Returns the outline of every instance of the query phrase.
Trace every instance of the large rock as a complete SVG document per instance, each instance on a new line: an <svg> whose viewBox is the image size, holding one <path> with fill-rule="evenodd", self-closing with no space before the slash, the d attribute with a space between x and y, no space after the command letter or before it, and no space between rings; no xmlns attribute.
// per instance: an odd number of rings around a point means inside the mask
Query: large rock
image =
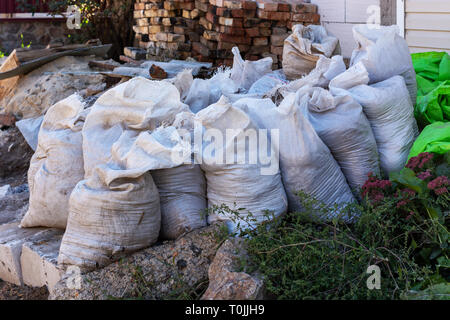
<svg viewBox="0 0 450 320"><path fill-rule="evenodd" d="M30 239L22 245L21 263L23 279L23 283L31 287L41 287L46 286L51 293L56 284L61 278L64 271L57 266L57 259L63 234L63 230L49 229Z"/></svg>
<svg viewBox="0 0 450 320"><path fill-rule="evenodd" d="M174 241L166 241L162 243L140 251L102 269L81 275L81 283L77 283L73 271L64 275L61 281L57 283L49 298L53 300L82 300L119 298L130 298L137 297L147 299L175 298L188 291L194 291L198 285L207 281L209 266L213 259L218 247L220 229L220 224L215 224L211 226L193 231Z"/></svg>
<svg viewBox="0 0 450 320"><path fill-rule="evenodd" d="M242 239L237 238L235 239L227 239L218 251L209 269L209 287L201 299L204 300L252 300L263 299L264 288L262 279L257 275L251 275L244 272L239 272L239 261L247 256Z"/></svg>
<svg viewBox="0 0 450 320"><path fill-rule="evenodd" d="M22 245L31 238L41 233L44 229L42 228L26 228L28 229L19 228L19 222L1 225L0 226L0 279L18 285L22 285L23 281L20 260Z"/></svg>

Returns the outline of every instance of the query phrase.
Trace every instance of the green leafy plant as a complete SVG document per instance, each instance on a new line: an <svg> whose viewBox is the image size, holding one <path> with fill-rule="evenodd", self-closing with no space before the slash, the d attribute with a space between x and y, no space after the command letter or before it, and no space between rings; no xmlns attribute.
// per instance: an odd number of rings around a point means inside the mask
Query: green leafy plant
<svg viewBox="0 0 450 320"><path fill-rule="evenodd" d="M232 210L223 205L210 208L216 214L227 214L230 219L242 222L237 233L244 238L249 258L244 267L248 271L262 274L269 297L281 299L414 299L436 297L440 299L449 298L448 229L448 189L449 155L441 156L422 154L409 161L405 169L391 175L389 180L383 180L370 174L361 191L363 200L361 204L353 203L338 207L329 207L304 193L298 192L303 208L302 212L292 212L276 219L268 213L265 221L260 223L243 208ZM369 276L367 267L377 265L381 272L381 289L369 289L366 282ZM349 224L341 221L354 221Z"/></svg>

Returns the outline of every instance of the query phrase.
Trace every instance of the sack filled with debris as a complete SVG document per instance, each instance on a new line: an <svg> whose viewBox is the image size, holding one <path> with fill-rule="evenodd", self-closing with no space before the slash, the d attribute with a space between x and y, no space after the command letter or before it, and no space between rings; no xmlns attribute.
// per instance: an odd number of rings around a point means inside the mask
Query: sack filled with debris
<svg viewBox="0 0 450 320"><path fill-rule="evenodd" d="M233 66L231 70L231 79L235 82L238 87L248 91L255 82L265 75L272 72L272 65L273 61L271 57L267 57L256 61L243 60L240 54L238 47L233 47L232 52L234 55L233 62Z"/></svg>
<svg viewBox="0 0 450 320"><path fill-rule="evenodd" d="M69 198L72 191L77 183L84 178L84 174L82 150L82 129L87 112L79 95L74 94L54 105L46 112L38 137L38 146L31 160L28 175L28 180L30 192L30 202L28 211L21 222L21 227L36 227L40 226L60 228L64 229L67 223Z"/></svg>
<svg viewBox="0 0 450 320"><path fill-rule="evenodd" d="M350 64L352 66L358 62L362 62L366 68L369 74L370 84L381 82L397 75L401 75L404 79L412 103L415 104L417 93L417 89L416 76L407 42L399 34L398 26L380 26L376 28L372 28L368 25L362 24L353 26L353 36L359 47L352 52Z"/></svg>
<svg viewBox="0 0 450 320"><path fill-rule="evenodd" d="M176 239L180 236L190 231L206 226L206 214L205 210L207 206L206 195L206 183L204 174L198 164L185 164L174 168L155 170L150 172L159 191L161 207L161 228L160 237L164 239Z"/></svg>
<svg viewBox="0 0 450 320"><path fill-rule="evenodd" d="M237 85L230 77L231 73L231 69L220 69L209 79L194 79L192 84L183 102L190 106L190 110L194 113L196 113L212 104L216 103L222 95L227 95L236 93L239 89Z"/></svg>
<svg viewBox="0 0 450 320"><path fill-rule="evenodd" d="M416 121L414 117L414 109L407 89L403 77L399 76L395 76L384 81L367 86L368 80L368 74L363 63L358 63L334 79L330 83L330 91L334 94L341 94L343 89L346 94L350 94L354 99L360 103L366 116L370 123L377 143L380 160L380 167L385 174L402 169L406 163L408 155L414 141L418 134L418 129Z"/></svg>
<svg viewBox="0 0 450 320"><path fill-rule="evenodd" d="M306 88L301 91L303 91L302 101L307 105L308 119L321 139L328 147L341 168L345 176L350 187L356 196L359 194L359 190L365 183L370 172L380 175L379 158L376 141L370 124L362 109L361 105L357 102L349 95L343 95L333 96L329 91L322 88Z"/></svg>
<svg viewBox="0 0 450 320"><path fill-rule="evenodd" d="M249 94L257 94L262 97L263 96L274 88L286 85L289 81L286 78L284 74L282 69L280 69L272 72L268 73L263 76L258 80L254 82L248 91Z"/></svg>
<svg viewBox="0 0 450 320"><path fill-rule="evenodd" d="M170 132L164 134L158 133L152 136L148 131L153 131L163 123L172 123L177 113L188 110L187 106L180 102L180 96L176 87L166 82L149 80L142 78L134 78L107 91L96 102L86 120L83 130L83 153L85 172L85 179L79 182L70 197L68 225L62 241L58 263L64 265L77 265L86 270L104 266L125 254L151 245L158 239L161 219L159 193L148 170L166 168L166 164L170 162L170 149L166 144L171 144L171 140L163 137L172 136ZM149 156L147 149L158 148L161 152L154 156ZM159 142L160 138L165 141Z"/></svg>
<svg viewBox="0 0 450 320"><path fill-rule="evenodd" d="M287 78L287 79L291 80L300 78L305 75L309 74L315 67L320 56L323 55L328 58L332 56L338 46L339 42L337 38L328 34L324 27L315 25L304 26L299 24L292 27L294 28L292 34L284 40L282 67Z"/></svg>
<svg viewBox="0 0 450 320"><path fill-rule="evenodd" d="M258 128L244 112L230 105L226 98L222 97L219 101L198 113L194 119L204 127L203 140L203 149L197 157L207 181L207 190L208 206L213 209L208 217L208 221L226 220L230 231L237 231L237 223L242 227L249 223L248 219L256 219L258 223L266 220L266 212L278 216L286 212L287 206L286 195L282 183L276 154L269 144L258 145ZM227 210L223 212L213 210L224 205L233 211L237 211L237 217ZM260 155L267 155L270 150L271 158L263 159Z"/></svg>
<svg viewBox="0 0 450 320"><path fill-rule="evenodd" d="M265 97L271 98L275 100L280 100L281 103L282 98L287 96L288 94L297 92L300 89L306 86L328 88L329 82L334 78L345 71L347 69L342 56L337 55L330 58L324 56L320 56L314 69L307 75L301 78L279 86L275 87L269 92L265 94Z"/></svg>
<svg viewBox="0 0 450 320"><path fill-rule="evenodd" d="M277 129L279 133L279 155L282 180L288 197L290 211L302 211L302 205L296 192L301 191L314 197L318 200L330 206L356 201L338 164L327 147L317 134L308 118L308 97L291 93L282 102L278 108L270 99L242 99L233 105L244 110L258 124L268 129Z"/></svg>

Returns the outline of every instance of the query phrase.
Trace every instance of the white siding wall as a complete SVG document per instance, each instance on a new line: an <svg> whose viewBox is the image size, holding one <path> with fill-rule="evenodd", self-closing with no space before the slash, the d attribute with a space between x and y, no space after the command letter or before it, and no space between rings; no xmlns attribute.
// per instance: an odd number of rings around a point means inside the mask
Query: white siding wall
<svg viewBox="0 0 450 320"><path fill-rule="evenodd" d="M380 0L311 0L311 3L317 4L322 24L327 30L331 34L337 37L340 41L343 56L349 58L356 45L353 39L352 28L354 24L366 23L371 14L367 12L368 8L373 5L380 6ZM450 2L450 0L443 0Z"/></svg>
<svg viewBox="0 0 450 320"><path fill-rule="evenodd" d="M446 51L450 53L450 0L405 0L405 36L412 53L413 52L436 51Z"/></svg>

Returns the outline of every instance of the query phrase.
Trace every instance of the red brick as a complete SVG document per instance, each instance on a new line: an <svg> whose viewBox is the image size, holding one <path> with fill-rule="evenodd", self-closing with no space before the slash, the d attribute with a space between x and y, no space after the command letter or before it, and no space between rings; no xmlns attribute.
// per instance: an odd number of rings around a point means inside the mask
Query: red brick
<svg viewBox="0 0 450 320"><path fill-rule="evenodd" d="M269 0L257 0L257 5L259 10L262 11L262 10L266 11L275 12L279 11L278 7L279 5L279 3Z"/></svg>
<svg viewBox="0 0 450 320"><path fill-rule="evenodd" d="M212 23L214 24L218 24L219 22L219 17L215 15L211 14L213 13L208 12L206 15L206 20L207 20Z"/></svg>
<svg viewBox="0 0 450 320"><path fill-rule="evenodd" d="M134 6L135 10L144 10L145 8L145 3L135 3Z"/></svg>
<svg viewBox="0 0 450 320"><path fill-rule="evenodd" d="M219 36L219 40L222 41L226 42L230 42L238 44L251 44L251 38L244 36L235 36L224 34L220 34Z"/></svg>
<svg viewBox="0 0 450 320"><path fill-rule="evenodd" d="M292 21L301 22L312 23L316 23L320 22L320 16L319 14L309 13L303 13L305 14L300 13L298 14L293 14Z"/></svg>
<svg viewBox="0 0 450 320"><path fill-rule="evenodd" d="M236 28L225 26L219 26L219 32L222 33L232 35L241 36L245 35L245 29L243 28Z"/></svg>
<svg viewBox="0 0 450 320"><path fill-rule="evenodd" d="M255 46L264 46L268 45L269 42L267 37L256 37L252 39L252 44Z"/></svg>
<svg viewBox="0 0 450 320"><path fill-rule="evenodd" d="M192 50L204 56L208 57L210 54L210 50L202 44L199 42L193 42L192 45Z"/></svg>
<svg viewBox="0 0 450 320"><path fill-rule="evenodd" d="M292 12L299 13L317 13L317 5L313 4L304 3L302 4L298 4L292 5Z"/></svg>
<svg viewBox="0 0 450 320"><path fill-rule="evenodd" d="M271 28L259 28L259 32L261 36L269 36L273 33L272 32Z"/></svg>
<svg viewBox="0 0 450 320"><path fill-rule="evenodd" d="M283 53L283 46L279 47L281 46L271 46L270 51L272 53L278 55L282 55Z"/></svg>
<svg viewBox="0 0 450 320"><path fill-rule="evenodd" d="M242 1L242 3L243 9L250 10L256 10L257 8L257 4L256 2L247 0L248 1Z"/></svg>
<svg viewBox="0 0 450 320"><path fill-rule="evenodd" d="M245 34L250 37L256 37L260 36L260 32L258 27L252 27L254 28L249 28L245 29Z"/></svg>

